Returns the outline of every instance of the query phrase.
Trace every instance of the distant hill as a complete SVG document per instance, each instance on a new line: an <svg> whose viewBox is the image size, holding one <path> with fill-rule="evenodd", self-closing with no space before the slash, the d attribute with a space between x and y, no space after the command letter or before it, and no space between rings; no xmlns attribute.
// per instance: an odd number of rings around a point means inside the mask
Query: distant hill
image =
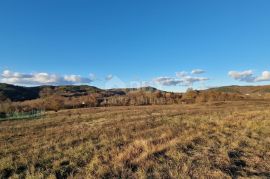
<svg viewBox="0 0 270 179"><path fill-rule="evenodd" d="M21 101L32 100L50 96L55 95L65 97L75 97L86 96L92 94L99 94L100 98L116 96L122 96L141 91L149 93L160 92L164 94L167 92L156 89L154 87L130 88L111 89L105 90L93 86L83 85L75 86L77 85L53 86L47 86L27 87L12 85L8 84L0 83L0 101L10 100L14 102ZM205 90L199 91L195 96L206 93L211 96L211 92L215 92L231 94L254 97L257 96L263 96L270 95L270 84L265 86L229 86L213 88Z"/></svg>
<svg viewBox="0 0 270 179"><path fill-rule="evenodd" d="M84 96L95 93L101 94L102 96L106 96L125 95L129 93L130 92L138 91L151 92L160 91L157 89L152 87L132 88L115 89L103 90L93 86L84 85L74 86L76 85L54 86L47 86L27 87L19 86L1 83L0 84L0 101L10 100L15 102L16 101L21 101L37 99L41 97L47 97L55 94L60 96L67 97L75 97Z"/></svg>
<svg viewBox="0 0 270 179"><path fill-rule="evenodd" d="M131 92L136 92L140 91L147 92L154 92L159 91L163 92L161 90L157 90L159 89L153 87L147 86L148 87L134 88L124 88L110 89L106 91L114 93L116 94L123 95L127 94Z"/></svg>
<svg viewBox="0 0 270 179"><path fill-rule="evenodd" d="M49 96L55 94L65 97L81 96L93 93L100 93L104 91L98 88L91 86L84 85L78 86L69 85L63 86L47 86L29 87L25 87L12 85L8 84L0 83L0 101L8 100L15 101L21 101L37 99L43 96Z"/></svg>
<svg viewBox="0 0 270 179"><path fill-rule="evenodd" d="M189 90L185 93L177 93L162 91L153 87L131 88L110 89L106 90L92 86L84 85L76 86L72 85L58 86L48 86L26 87L4 84L0 84L0 101L2 101L0 108L0 112L20 111L27 112L36 109L54 110L79 108L88 107L126 106L151 105L183 104L203 103L247 100L270 99L270 86L230 86L215 88L204 90Z"/></svg>
<svg viewBox="0 0 270 179"><path fill-rule="evenodd" d="M229 93L235 93L245 95L254 95L260 94L262 95L270 93L270 85L267 85L263 86L229 86L214 88L209 89L209 91L215 91Z"/></svg>
<svg viewBox="0 0 270 179"><path fill-rule="evenodd" d="M40 87L24 87L12 85L1 83L0 84L0 100L3 101L8 99L12 101L19 101L30 100L35 99L39 97Z"/></svg>

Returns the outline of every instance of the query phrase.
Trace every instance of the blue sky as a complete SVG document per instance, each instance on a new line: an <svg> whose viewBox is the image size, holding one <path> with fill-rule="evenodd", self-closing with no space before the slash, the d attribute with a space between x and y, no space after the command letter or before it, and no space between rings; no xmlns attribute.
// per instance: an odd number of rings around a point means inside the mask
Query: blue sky
<svg viewBox="0 0 270 179"><path fill-rule="evenodd" d="M130 87L134 82L156 86L163 89L175 91L182 91L191 86L195 88L202 88L214 86L233 85L257 85L268 84L270 80L270 0L203 0L172 0L168 1L162 0L50 0L43 1L31 0L0 1L0 59L1 81L15 84L30 85L38 85L46 83L59 84L72 84L87 83L104 88L114 84ZM206 72L199 74L190 74L193 69L201 69ZM185 76L177 77L176 72L186 71ZM192 82L186 81L192 77ZM230 70L235 72L229 74Z"/></svg>

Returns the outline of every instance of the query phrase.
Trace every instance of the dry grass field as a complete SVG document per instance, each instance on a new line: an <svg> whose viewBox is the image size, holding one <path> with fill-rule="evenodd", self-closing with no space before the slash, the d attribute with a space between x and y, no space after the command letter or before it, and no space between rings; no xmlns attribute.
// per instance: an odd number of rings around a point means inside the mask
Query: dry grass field
<svg viewBox="0 0 270 179"><path fill-rule="evenodd" d="M132 107L115 107L68 110L47 113L45 117L35 120L6 121L0 122L0 178L113 178L218 178L270 178L270 103L262 101L244 102L235 102L183 105L152 106Z"/></svg>

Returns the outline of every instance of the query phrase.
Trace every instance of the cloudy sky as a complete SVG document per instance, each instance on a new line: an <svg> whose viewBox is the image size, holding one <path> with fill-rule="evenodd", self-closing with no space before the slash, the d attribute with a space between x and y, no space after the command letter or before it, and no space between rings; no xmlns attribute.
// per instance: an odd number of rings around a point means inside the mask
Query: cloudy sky
<svg viewBox="0 0 270 179"><path fill-rule="evenodd" d="M31 86L37 85L88 84L103 88L144 86L149 85L172 91L183 91L190 87L201 89L211 87L227 85L261 85L270 83L270 0L228 0L224 1L208 0L203 1L199 0L188 1L176 0L169 1L159 0L138 0L134 1L118 0L114 1L98 0L89 1L81 0L48 0L44 1L28 0L0 1L0 82Z"/></svg>

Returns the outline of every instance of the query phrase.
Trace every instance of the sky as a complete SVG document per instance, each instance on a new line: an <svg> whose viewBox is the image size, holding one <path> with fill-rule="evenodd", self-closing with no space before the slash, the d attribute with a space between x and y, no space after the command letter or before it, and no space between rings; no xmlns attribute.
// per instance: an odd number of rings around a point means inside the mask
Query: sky
<svg viewBox="0 0 270 179"><path fill-rule="evenodd" d="M0 82L19 85L32 86L40 85L87 84L103 88L152 86L169 91L183 91L191 87L198 89L230 85L264 85L270 83L270 0L181 0L80 0L8 0L0 2Z"/></svg>

